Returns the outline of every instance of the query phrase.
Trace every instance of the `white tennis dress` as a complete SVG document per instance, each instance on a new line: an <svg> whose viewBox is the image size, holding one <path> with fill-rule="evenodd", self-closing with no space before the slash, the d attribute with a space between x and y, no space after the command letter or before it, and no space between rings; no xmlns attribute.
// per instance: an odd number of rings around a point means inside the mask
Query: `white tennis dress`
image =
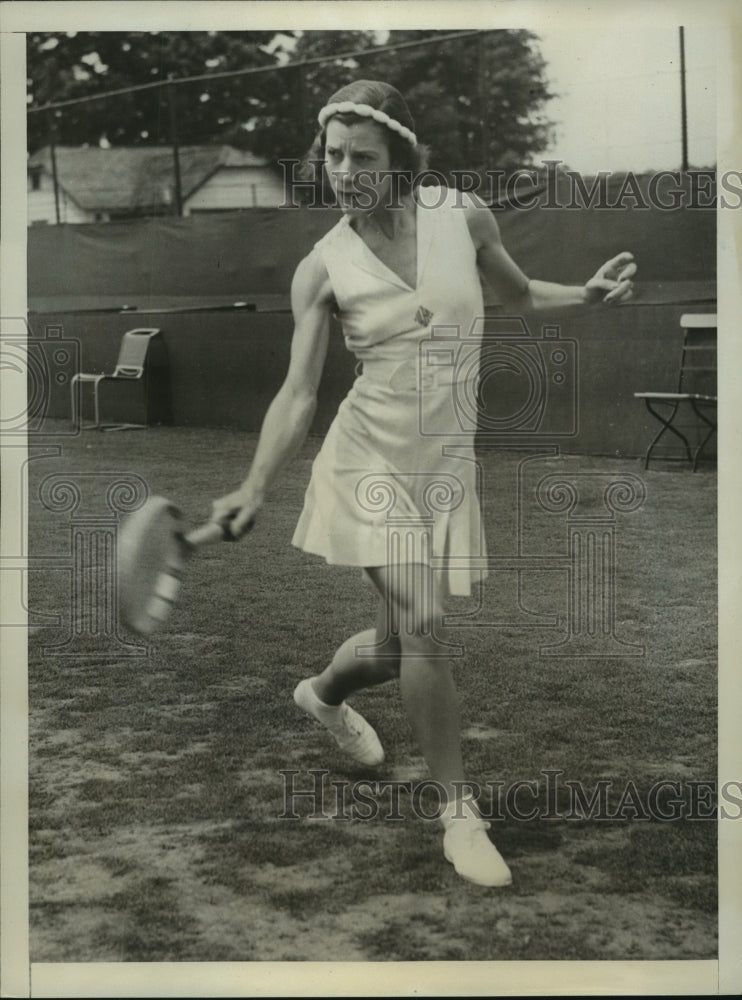
<svg viewBox="0 0 742 1000"><path fill-rule="evenodd" d="M326 266L338 306L346 345L363 362L363 369L341 405L314 462L302 512L291 542L297 547L325 558L328 563L367 567L418 562L431 566L448 594L470 594L472 582L482 579L485 550L478 494L479 470L473 450L483 310L482 293L472 242L459 192L435 186L417 190L417 285L413 289L374 255L344 216L316 245Z"/></svg>

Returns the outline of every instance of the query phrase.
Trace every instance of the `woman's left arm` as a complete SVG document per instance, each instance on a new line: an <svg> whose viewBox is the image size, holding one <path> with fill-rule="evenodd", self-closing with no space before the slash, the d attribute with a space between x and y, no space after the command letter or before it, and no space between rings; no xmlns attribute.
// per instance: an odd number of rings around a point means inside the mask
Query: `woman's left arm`
<svg viewBox="0 0 742 1000"><path fill-rule="evenodd" d="M632 253L622 252L604 264L591 279L581 286L571 286L528 278L512 259L503 245L498 225L491 211L484 204L471 199L466 208L468 226L477 254L477 264L484 277L505 306L539 310L594 304L600 302L611 304L628 301L633 291L631 278L637 272Z"/></svg>

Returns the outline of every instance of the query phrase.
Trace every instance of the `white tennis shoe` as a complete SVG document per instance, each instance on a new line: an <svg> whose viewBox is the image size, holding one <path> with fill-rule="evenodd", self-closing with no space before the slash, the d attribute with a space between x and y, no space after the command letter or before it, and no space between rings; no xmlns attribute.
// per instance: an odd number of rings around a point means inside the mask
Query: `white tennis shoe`
<svg viewBox="0 0 742 1000"><path fill-rule="evenodd" d="M444 855L447 861L453 864L456 871L460 876L478 885L486 887L503 887L512 884L512 874L508 866L486 833L491 825L472 813L468 813L464 816L451 820L444 835Z"/></svg>
<svg viewBox="0 0 742 1000"><path fill-rule="evenodd" d="M317 696L311 683L311 679L307 678L300 682L294 690L294 699L297 705L326 727L342 750L359 763L375 767L384 761L384 752L375 730L363 717L345 702L338 706L327 706Z"/></svg>

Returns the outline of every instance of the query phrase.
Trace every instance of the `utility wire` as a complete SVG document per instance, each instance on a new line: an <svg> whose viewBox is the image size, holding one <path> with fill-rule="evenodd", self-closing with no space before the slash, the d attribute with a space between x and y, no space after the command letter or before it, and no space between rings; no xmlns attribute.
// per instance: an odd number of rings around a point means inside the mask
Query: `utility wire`
<svg viewBox="0 0 742 1000"><path fill-rule="evenodd" d="M27 108L28 114L68 107L95 100L103 100L131 93L144 91L172 85L183 85L201 82L296 69L318 64L350 59L357 59L395 51L466 38L472 38L489 32L480 30L470 30L403 42L329 56L322 56L263 67L253 67L240 70L226 71L151 82L114 90Z"/></svg>

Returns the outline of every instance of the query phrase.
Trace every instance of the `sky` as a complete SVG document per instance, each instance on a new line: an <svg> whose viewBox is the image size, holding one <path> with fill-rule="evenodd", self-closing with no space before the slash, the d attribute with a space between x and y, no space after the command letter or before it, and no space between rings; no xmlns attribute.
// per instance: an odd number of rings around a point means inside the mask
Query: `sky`
<svg viewBox="0 0 742 1000"><path fill-rule="evenodd" d="M652 23L606 19L604 9L592 22L583 18L576 29L574 16L564 28L543 19L543 24L530 29L539 37L538 47L547 64L546 75L551 91L559 95L546 105L546 116L556 124L556 138L543 157L562 160L565 166L582 172L679 169L682 164L681 92L679 28L666 19L663 27ZM689 166L707 167L716 165L717 65L717 28L702 25L696 17L685 29L685 67ZM385 42L388 33L379 31L379 42Z"/></svg>
<svg viewBox="0 0 742 1000"><path fill-rule="evenodd" d="M581 27L577 46L573 30L540 31L540 50L547 63L547 78L559 97L547 104L547 116L558 123L557 140L544 156L562 160L570 168L590 173L600 171L678 169L682 162L679 32L676 27L617 33L587 26ZM703 167L715 165L716 72L715 31L695 25L685 29L686 79L689 165Z"/></svg>

